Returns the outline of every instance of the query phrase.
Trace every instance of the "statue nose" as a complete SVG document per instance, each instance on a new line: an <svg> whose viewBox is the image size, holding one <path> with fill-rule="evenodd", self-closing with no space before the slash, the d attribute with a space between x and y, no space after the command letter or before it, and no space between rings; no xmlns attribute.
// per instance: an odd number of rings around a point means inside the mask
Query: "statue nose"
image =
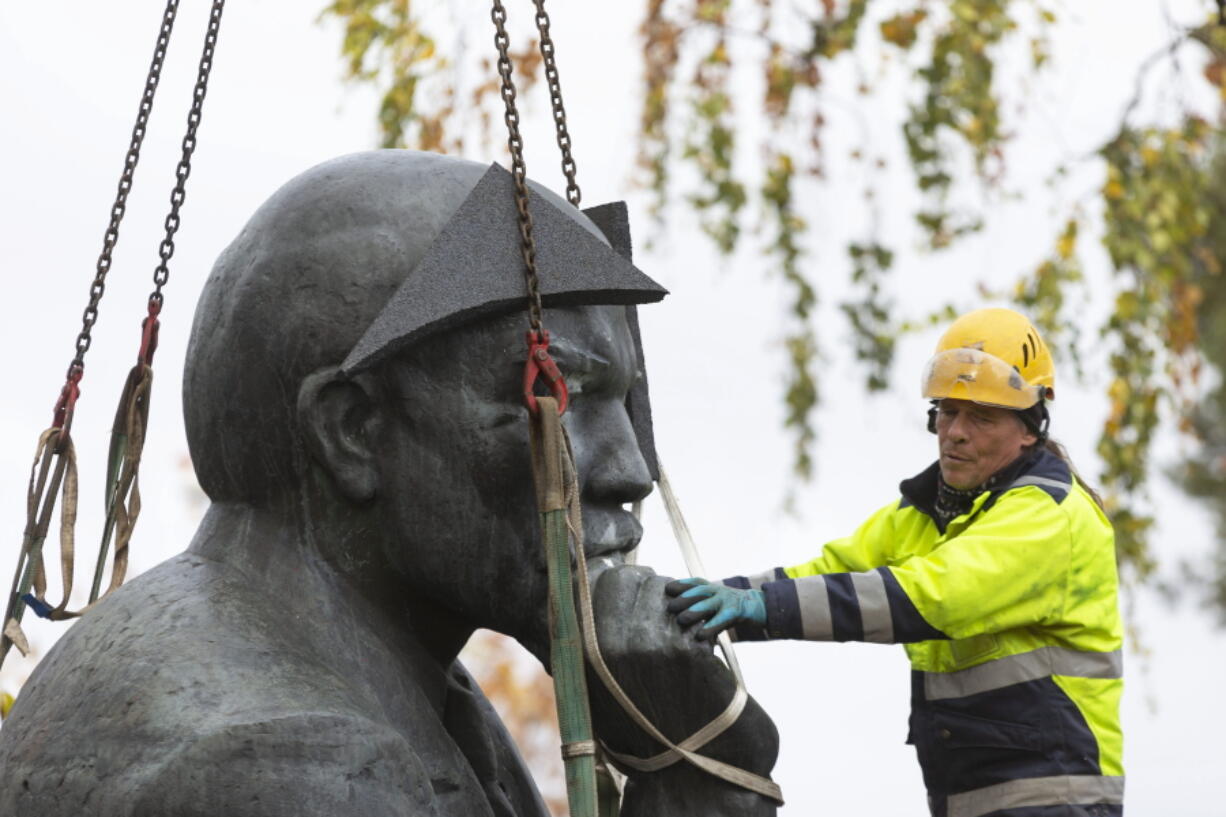
<svg viewBox="0 0 1226 817"><path fill-rule="evenodd" d="M567 413L571 420L570 431L584 499L604 504L620 505L641 500L652 491L651 476L624 406L618 404L596 414L584 416L583 412Z"/></svg>
<svg viewBox="0 0 1226 817"><path fill-rule="evenodd" d="M584 493L593 498L619 504L631 503L645 498L652 491L652 484L646 463L638 448L636 440L631 436L629 446L611 456L598 458L593 465Z"/></svg>

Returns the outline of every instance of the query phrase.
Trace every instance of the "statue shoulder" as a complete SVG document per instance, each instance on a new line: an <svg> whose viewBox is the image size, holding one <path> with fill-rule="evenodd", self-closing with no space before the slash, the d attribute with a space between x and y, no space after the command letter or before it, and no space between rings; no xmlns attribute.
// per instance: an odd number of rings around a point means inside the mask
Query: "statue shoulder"
<svg viewBox="0 0 1226 817"><path fill-rule="evenodd" d="M365 711L360 698L319 659L285 634L295 632L260 617L259 602L234 589L237 581L219 566L184 553L133 580L80 619L37 666L0 733L0 814L76 815L86 799L97 817L140 815L209 815L435 814L429 778L404 736Z"/></svg>

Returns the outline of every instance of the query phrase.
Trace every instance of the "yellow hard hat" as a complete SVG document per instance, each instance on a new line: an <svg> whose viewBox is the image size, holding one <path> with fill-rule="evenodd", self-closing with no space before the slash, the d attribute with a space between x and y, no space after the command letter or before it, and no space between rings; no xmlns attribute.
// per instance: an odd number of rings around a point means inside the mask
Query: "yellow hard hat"
<svg viewBox="0 0 1226 817"><path fill-rule="evenodd" d="M1040 401L1054 399L1054 366L1052 358L1038 331L1024 315L1008 308L987 308L970 312L956 319L938 341L936 352L925 367L922 384L924 397L931 399L953 398L1017 410L1030 408Z"/></svg>

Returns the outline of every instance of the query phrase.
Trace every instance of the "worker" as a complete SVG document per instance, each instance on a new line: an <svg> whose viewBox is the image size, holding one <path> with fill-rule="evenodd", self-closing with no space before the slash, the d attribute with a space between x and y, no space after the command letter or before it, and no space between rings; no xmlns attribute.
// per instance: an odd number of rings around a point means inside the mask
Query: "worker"
<svg viewBox="0 0 1226 817"><path fill-rule="evenodd" d="M1054 366L1042 336L1026 317L1010 309L980 309L958 318L943 335L923 374L923 396L932 401L928 428L938 436L939 460L900 485L900 496L872 515L851 536L828 543L817 558L799 565L715 583L693 578L669 583L669 610L684 627L703 621L696 634L707 640L731 626L737 640L791 639L904 643L913 669L909 743L916 747L933 817L1110 817L1123 811L1122 735L1119 720L1122 636L1113 532L1096 495L1077 475L1062 447L1048 438L1048 404L1054 397Z"/></svg>

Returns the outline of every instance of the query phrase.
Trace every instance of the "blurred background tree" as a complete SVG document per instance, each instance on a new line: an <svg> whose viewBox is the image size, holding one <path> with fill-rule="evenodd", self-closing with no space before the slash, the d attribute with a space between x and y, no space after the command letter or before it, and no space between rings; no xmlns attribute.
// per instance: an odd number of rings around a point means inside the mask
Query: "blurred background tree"
<svg viewBox="0 0 1226 817"><path fill-rule="evenodd" d="M803 257L824 232L804 217L833 165L859 167L866 227L844 250L853 296L841 303L869 391L887 387L898 337L990 300L1012 303L1033 317L1078 379L1087 347L1105 353L1109 407L1098 442L1098 482L1115 528L1126 582L1153 580L1156 561L1148 540L1154 513L1147 488L1154 464L1154 436L1164 424L1189 439L1199 453L1177 468L1179 484L1211 505L1226 532L1226 439L1222 424L1226 391L1206 385L1206 369L1220 385L1226 298L1221 272L1226 251L1220 154L1226 96L1226 27L1213 0L1204 0L1188 21L1169 20L1171 42L1140 64L1134 93L1111 137L1092 151L1031 172L1046 174L1066 212L1045 256L1007 289L985 283L930 314L907 314L891 296L890 278L899 251L880 224L905 207L928 252L940 254L982 229L994 206L1013 195L1004 174L1032 79L1052 70L1051 40L1073 10L1051 0L828 0L806 5L757 0L645 0L641 14L639 161L632 174L652 194L654 218L663 223L678 204L696 212L703 230L724 254L751 240L764 251L763 276L780 276L791 292L785 323L789 375L782 397L795 443L794 469L802 478L811 475L821 383L816 363L825 352L813 319L823 283ZM486 151L500 140L500 106L485 4L453 3L445 14L409 0L335 0L322 14L341 23L347 77L381 89L378 117L382 146L461 152L475 138ZM1215 566L1189 576L1226 622L1226 538ZM859 128L864 139L846 160L828 156L824 139L834 119ZM528 40L514 55L522 95L541 73L537 40ZM1080 238L1099 234L1110 264L1108 288L1084 274L1092 249ZM915 198L884 200L880 193L900 173L910 175ZM1083 309L1088 301L1114 301L1102 325L1086 326ZM901 139L907 168L891 169L881 142ZM881 105L894 106L897 131L879 127ZM1087 193L1071 189L1089 165L1097 181ZM565 76L566 43L558 59Z"/></svg>

